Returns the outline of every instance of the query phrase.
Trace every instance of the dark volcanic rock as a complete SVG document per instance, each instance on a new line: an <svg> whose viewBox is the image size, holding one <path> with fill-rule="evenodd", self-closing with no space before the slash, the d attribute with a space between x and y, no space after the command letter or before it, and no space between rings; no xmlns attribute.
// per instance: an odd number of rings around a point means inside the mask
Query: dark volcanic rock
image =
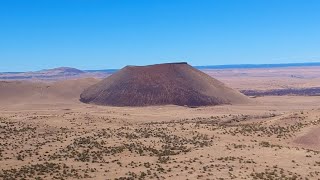
<svg viewBox="0 0 320 180"><path fill-rule="evenodd" d="M290 88L280 89L262 90L242 90L241 92L246 95L249 96L285 96L289 95L296 96L320 96L320 87L311 87L309 88Z"/></svg>
<svg viewBox="0 0 320 180"><path fill-rule="evenodd" d="M169 63L165 64L162 64L146 66L128 66L116 73L96 84L90 87L83 92L80 97L81 102L101 105L122 106L138 106L161 105L170 105L168 104L184 106L201 106L227 104L242 103L249 101L247 97L240 93L226 86L221 82L200 71L185 63Z"/></svg>

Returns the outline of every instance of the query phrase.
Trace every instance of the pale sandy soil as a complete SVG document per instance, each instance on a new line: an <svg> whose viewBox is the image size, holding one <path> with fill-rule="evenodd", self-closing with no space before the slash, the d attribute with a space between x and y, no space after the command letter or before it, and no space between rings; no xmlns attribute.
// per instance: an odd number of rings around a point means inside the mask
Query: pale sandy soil
<svg viewBox="0 0 320 180"><path fill-rule="evenodd" d="M77 98L82 89L95 82L91 79L51 83L47 90L42 90L47 84L23 84L23 89L16 85L4 88L2 83L0 94L0 179L126 179L277 179L320 179L320 97L302 97L296 96L264 97L254 98L250 104L192 108L173 106L166 106L131 108L107 107L79 103ZM260 81L251 87L262 86ZM238 85L245 84L245 81L238 81Z"/></svg>
<svg viewBox="0 0 320 180"><path fill-rule="evenodd" d="M319 87L320 83L320 67L291 67L287 68L270 68L248 69L234 69L212 70L203 70L208 74L222 81L231 87L241 90L251 89L258 90L278 89L287 88L300 88Z"/></svg>

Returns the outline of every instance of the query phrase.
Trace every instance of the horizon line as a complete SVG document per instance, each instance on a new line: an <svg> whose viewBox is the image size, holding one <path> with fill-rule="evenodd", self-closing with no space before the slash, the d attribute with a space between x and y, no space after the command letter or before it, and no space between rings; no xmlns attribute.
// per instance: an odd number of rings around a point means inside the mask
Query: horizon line
<svg viewBox="0 0 320 180"><path fill-rule="evenodd" d="M267 64L269 63L253 64L248 63L242 64L229 64L209 65L194 65L196 66L189 64L192 66L199 69L226 69L233 69L240 68L238 69L253 68L268 68L287 67L297 67L302 66L300 67L316 66L320 66L320 61L318 62L308 62L288 63L273 63ZM79 69L74 67L68 66L57 66L59 67L55 67L43 69L32 71L8 71L0 72L1 73L16 73L35 72L49 70L60 68L72 68L87 72L100 71L114 71L122 69L123 68L118 68L98 69ZM150 64L146 65L142 65L140 66L145 66L152 65L154 64ZM188 62L183 62L186 63ZM168 63L163 63L166 64Z"/></svg>

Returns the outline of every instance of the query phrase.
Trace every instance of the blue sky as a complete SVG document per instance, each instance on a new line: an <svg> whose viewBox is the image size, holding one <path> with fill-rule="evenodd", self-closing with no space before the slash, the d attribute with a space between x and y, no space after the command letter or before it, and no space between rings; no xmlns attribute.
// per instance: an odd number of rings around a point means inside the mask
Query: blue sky
<svg viewBox="0 0 320 180"><path fill-rule="evenodd" d="M1 0L0 5L0 71L23 71L36 70L61 66L70 66L82 69L95 69L120 68L128 64L133 65L139 65L179 61L186 61L193 65L248 64L302 62L311 62L320 61L320 1L316 0L26 0L13 0L7 1Z"/></svg>

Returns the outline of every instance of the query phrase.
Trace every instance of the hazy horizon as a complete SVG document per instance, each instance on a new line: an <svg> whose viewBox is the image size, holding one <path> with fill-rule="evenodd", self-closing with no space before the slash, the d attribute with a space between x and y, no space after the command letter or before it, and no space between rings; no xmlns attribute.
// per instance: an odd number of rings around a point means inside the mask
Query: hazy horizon
<svg viewBox="0 0 320 180"><path fill-rule="evenodd" d="M288 63L283 63L263 64L230 64L204 65L192 65L191 63L190 65L199 69L207 69L205 68L214 69L232 69L241 68L239 69L248 68L279 68L284 67L282 68L289 67L305 67L320 66L320 61L318 62L308 62ZM84 71L102 71L119 70L125 67L115 68L95 69L80 69L75 67L67 66L58 66L56 67L51 67L43 69L39 69L27 71L0 71L0 73L11 73L30 72L34 72L46 70L50 70L60 68L72 68ZM132 64L128 64L128 66L135 66ZM171 63L181 63L179 62L168 62ZM148 65L156 65L154 64L145 64ZM189 64L190 63L186 62L187 63Z"/></svg>

